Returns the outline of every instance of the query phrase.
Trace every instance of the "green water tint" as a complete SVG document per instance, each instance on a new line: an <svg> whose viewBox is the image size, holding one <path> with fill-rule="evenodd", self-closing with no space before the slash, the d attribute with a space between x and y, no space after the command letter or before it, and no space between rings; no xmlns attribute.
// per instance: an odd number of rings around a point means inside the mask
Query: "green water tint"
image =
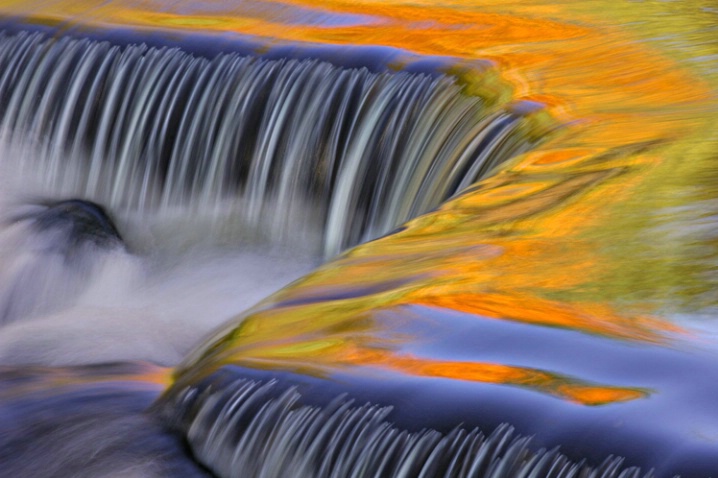
<svg viewBox="0 0 718 478"><path fill-rule="evenodd" d="M549 116L566 125L538 148L503 165L497 172L434 210L409 222L399 231L349 251L245 313L185 360L160 405L175 404L195 389L213 396L215 374L276 376L314 389L353 393L371 400L371 392L393 404L419 403L448 422L493 427L506 420L537 436L541 446L566 445L578 456L628 453L647 468L664 464L669 471L677 443L686 453L678 458L689 464L694 456L714 457L716 360L715 326L717 229L716 178L717 168L715 46L708 1L694 16L688 3L607 4L595 32L588 26L601 3L516 6L516 23L543 15L571 23L567 37L486 47L472 53L495 60L506 81L516 83L497 96L549 104ZM524 125L527 135L544 136L552 122L539 114ZM465 90L483 96L493 83L464 74ZM654 13L667 13L670 21L663 23ZM404 412L416 423L421 412Z"/></svg>
<svg viewBox="0 0 718 478"><path fill-rule="evenodd" d="M234 361L294 368L290 362L308 360L301 370L331 369L331 351L352 347L347 344L377 341L368 348L383 348L390 331L370 318L376 313L415 304L451 309L536 325L567 328L617 339L670 345L687 338L677 314L710 310L717 300L711 292L715 285L715 193L710 174L715 174L716 148L711 120L717 117L714 103L684 91L668 106L659 102L671 94L662 92L652 104L653 91L645 90L646 98L624 103L619 95L598 107L602 115L614 114L603 123L594 118L571 125L538 150L512 161L495 176L475 186L435 212L411 221L403 232L358 247L268 300L241 320L243 324L206 350L208 354L192 368L203 373ZM698 43L696 49L671 56L686 63L713 50L714 43L702 44L692 31L684 40ZM621 64L619 56L616 74L625 74L630 85L632 67L640 70L644 65ZM646 38L664 33L649 17ZM541 163L541 155L565 158ZM612 135L609 145L593 139ZM687 24L678 22L677 37ZM556 233L563 227L571 232Z"/></svg>
<svg viewBox="0 0 718 478"><path fill-rule="evenodd" d="M355 249L271 298L242 321L242 325L210 349L228 361L253 362L256 342L261 343L269 367L275 352L285 368L291 367L292 358L321 356L323 352L370 336L381 344L384 333L392 336L391 328L366 317L414 303L450 308L541 325L564 327L623 340L668 344L685 335L670 323L677 312L698 312L715 306L716 231L715 226L716 202L711 198L713 145L699 142L701 149L692 151L693 162L682 159L683 143L646 142L615 149L561 169L526 171L509 168L433 213L411 221L406 230ZM560 218L586 219L590 226L554 243L542 238L541 221L558 211ZM506 251L518 243L523 254L512 262ZM558 310L570 317L565 322L550 316ZM620 189L627 199L614 202L612 193ZM417 337L392 338L382 347ZM465 300L473 294L477 304L467 305ZM493 203L482 201L482 196L494 196ZM590 203L587 213L581 207ZM555 274L565 269L567 275Z"/></svg>
<svg viewBox="0 0 718 478"><path fill-rule="evenodd" d="M715 293L717 283L716 268L718 257L716 219L718 208L715 198L716 166L718 159L718 148L709 142L698 143L694 146L686 141L665 151L670 159L663 164L645 173L645 181L636 188L636 193L628 201L612 206L606 213L612 218L599 229L585 234L588 239L596 242L606 264L598 268L598 276L572 294L574 299L612 301L623 307L644 307L660 315L678 313L697 313L716 307L718 300ZM685 160L686 146L690 147L689 160Z"/></svg>
<svg viewBox="0 0 718 478"><path fill-rule="evenodd" d="M666 55L681 62L683 66L698 72L700 76L715 85L718 78L718 43L717 36L718 6L714 0L678 1L662 1L651 0L638 2L630 1L610 2L610 8L603 8L601 18L595 15L595 5L578 2L566 5L567 9L592 17L596 21L602 21L620 27L632 33L641 41L645 41L649 46L660 49Z"/></svg>
<svg viewBox="0 0 718 478"><path fill-rule="evenodd" d="M712 96L694 107L692 112L648 111L647 115L664 114L663 122L676 122L676 134L667 136L655 153L656 161L640 170L641 182L627 200L606 208L600 226L580 236L595 242L603 257L598 276L578 290L554 294L572 300L593 300L614 302L620 307L649 311L671 318L678 313L693 313L712 323L718 299L716 292L717 268L718 209L716 187L718 176L718 130L715 125L718 118L716 100L718 93L718 4L711 1L684 2L647 1L643 2L614 2L603 12L602 21L620 27L651 48L656 48L694 74L695 86L709 84ZM590 17L594 14L597 5L578 2L565 7Z"/></svg>

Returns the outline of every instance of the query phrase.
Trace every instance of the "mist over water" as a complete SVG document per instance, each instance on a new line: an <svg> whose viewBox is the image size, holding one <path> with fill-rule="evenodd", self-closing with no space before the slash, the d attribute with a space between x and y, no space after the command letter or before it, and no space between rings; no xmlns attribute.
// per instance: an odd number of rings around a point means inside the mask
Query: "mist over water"
<svg viewBox="0 0 718 478"><path fill-rule="evenodd" d="M230 227L220 231L208 226L209 220L189 208L178 207L163 214L110 212L127 244L107 247L87 244L69 258L57 249L57 244L68 239L50 231L37 231L30 220L15 220L47 209L36 202L65 198L68 193L49 190L36 179L41 175L18 172L6 149L1 160L3 184L1 202L0 259L4 265L0 277L4 287L0 296L0 310L3 315L0 326L0 364L70 365L131 360L145 360L164 365L174 365L211 330L244 311L283 286L309 272L320 261L315 253L298 243L292 248L274 245L261 245L232 232Z"/></svg>
<svg viewBox="0 0 718 478"><path fill-rule="evenodd" d="M41 473L80 476L202 476L207 469L221 476L374 476L524 476L642 476L638 469L709 470L713 463L715 372L712 359L665 344L676 330L648 317L632 317L605 296L571 300L600 264L580 226L634 230L602 217L607 196L619 201L664 140L603 132L584 144L576 124L557 142L543 142L554 126L553 117L534 130L530 116L579 92L602 92L612 82L584 77L587 70L611 73L614 66L587 68L585 57L609 64L618 57L602 31L593 37L575 25L545 25L509 15L507 44L487 56L508 59L494 77L476 69L468 78L393 69L344 68L317 60L293 60L224 54L203 58L181 50L21 33L0 35L0 277L0 417L12 417L0 426L0 476L32 476ZM273 292L354 246L381 236L429 211L400 232L361 247L283 292L275 304L250 309ZM553 71L572 94L531 95L538 77L551 85ZM629 90L620 100L595 94L604 114L641 95ZM107 230L98 208L105 207L123 240L98 240ZM497 20L479 16L468 25L464 9L456 12L457 32ZM540 144L547 144L484 182L496 166ZM72 226L86 214L95 218L97 227L86 238ZM438 30L426 45L451 45L449 32ZM633 112L641 132L651 133L651 120ZM217 341L186 355L210 333ZM477 44L461 42L467 56L478 56ZM127 360L171 365L184 362L173 371ZM426 5L432 25L447 21ZM516 33L539 45L525 50ZM640 64L642 53L619 67ZM497 85L506 73L515 86ZM513 93L524 100L506 105Z"/></svg>
<svg viewBox="0 0 718 478"><path fill-rule="evenodd" d="M4 326L0 344L0 361L7 364L34 363L61 365L109 362L124 360L146 360L165 365L174 365L201 339L211 330L250 307L263 298L310 270L311 262L270 253L255 252L221 254L201 251L176 258L176 264L144 264L142 259L125 253L97 253L93 260L101 262L79 280L83 289L68 299L61 285L71 272L59 271L37 289L38 284L29 284L26 278L23 290L10 299L45 303L50 311L20 318ZM23 271L36 279L46 272Z"/></svg>
<svg viewBox="0 0 718 478"><path fill-rule="evenodd" d="M535 140L522 133L523 120L536 109L491 107L484 98L464 94L454 79L442 74L395 72L373 73L365 68L347 69L316 60L268 60L225 53L208 60L174 49L61 38L25 33L0 35L0 93L2 129L0 136L0 168L3 184L0 200L0 257L7 266L2 270L0 363L79 364L135 359L171 366L210 331L347 248L382 235L435 206L508 158L530 148ZM69 254L54 244L75 241L52 229L38 230L31 219L54 202L76 198L93 201L107 209L125 243L108 247L90 243Z"/></svg>

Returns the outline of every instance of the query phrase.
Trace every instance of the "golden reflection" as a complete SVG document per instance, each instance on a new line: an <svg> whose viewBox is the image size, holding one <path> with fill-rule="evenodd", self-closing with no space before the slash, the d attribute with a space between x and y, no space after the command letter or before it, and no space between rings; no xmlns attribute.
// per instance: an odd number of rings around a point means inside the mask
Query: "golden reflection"
<svg viewBox="0 0 718 478"><path fill-rule="evenodd" d="M75 367L68 367L62 368L54 367L32 366L19 369L12 367L0 367L0 388L0 398L4 400L36 393L41 393L70 386L77 387L86 384L93 386L97 385L123 382L132 383L134 387L144 387L159 392L167 387L172 381L171 369L142 362L138 362L130 364L110 364L105 366ZM7 387L6 382L12 385Z"/></svg>
<svg viewBox="0 0 718 478"><path fill-rule="evenodd" d="M595 406L644 398L650 395L648 391L636 388L616 387L589 384L569 377L534 369L491 363L469 362L447 362L415 357L390 357L385 366L415 375L509 385L527 388L559 397L582 405Z"/></svg>
<svg viewBox="0 0 718 478"><path fill-rule="evenodd" d="M661 212L701 199L715 199L715 183L702 187L698 182L718 156L715 64L706 59L718 55L718 46L706 12L686 13L689 2L569 2L548 4L537 0L508 5L497 0L446 3L407 1L284 0L268 6L262 2L213 4L213 12L193 2L172 2L172 9L159 2L79 1L31 2L5 1L0 13L24 12L32 22L59 23L81 17L87 27L113 26L246 34L270 45L278 42L392 47L414 54L455 58L453 73L466 85L466 94L481 94L497 83L511 85L498 96L542 102L548 114L565 125L563 131L434 212L411 221L404 231L356 248L266 301L188 362L200 358L197 368L206 372L228 362L289 367L319 373L337 366L384 367L410 374L528 386L577 403L596 404L635 399L645 395L640 389L589 385L584 376L569 381L554 373L483 362L479 353L459 363L399 354L396 344L416 337L400 337L372 318L376 312L408 304L420 304L535 325L566 328L621 340L664 345L687 333L658 312L669 302L697 303L692 299L701 293L701 306L715 306L718 299L704 295L715 284L704 277L716 261L696 260L677 265L683 257L705 257L705 252L652 251ZM489 59L501 76L489 81L470 62ZM668 9L677 11L659 21L654 13ZM329 300L337 292L347 292L349 299ZM668 48L682 41L691 48ZM280 5L288 7L278 16L273 13Z"/></svg>
<svg viewBox="0 0 718 478"><path fill-rule="evenodd" d="M324 363L325 355L319 355L310 360L294 356L290 359L258 357L237 361L239 365L261 369L283 369L316 376L325 376L349 366L361 364L363 372L370 374L380 371L387 371L421 377L468 381L513 386L551 395L578 404L588 406L597 406L623 402L646 398L651 394L651 390L635 387L622 387L589 383L576 378L531 368L484 362L456 362L432 360L431 358L400 355L384 351L368 351L353 349L348 345L340 356L333 356L331 362Z"/></svg>

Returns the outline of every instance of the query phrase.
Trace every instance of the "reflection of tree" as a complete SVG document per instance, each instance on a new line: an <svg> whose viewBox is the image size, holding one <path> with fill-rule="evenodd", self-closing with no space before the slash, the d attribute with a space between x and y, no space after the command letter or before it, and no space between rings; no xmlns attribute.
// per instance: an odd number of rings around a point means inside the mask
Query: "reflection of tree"
<svg viewBox="0 0 718 478"><path fill-rule="evenodd" d="M717 196L718 170L715 165L718 160L718 143L707 142L698 150L689 146L694 142L688 137L663 153L663 158L649 171L645 172L643 181L627 199L612 206L606 214L607 220L586 234L597 246L604 258L604 266L599 269L601 273L585 289L583 295L598 300L618 302L626 306L633 304L645 307L692 311L718 305L718 297L715 293L718 283L718 204Z"/></svg>
<svg viewBox="0 0 718 478"><path fill-rule="evenodd" d="M366 3L356 6L327 1L326 9L380 16L388 21L357 29L294 29L292 35L340 44L389 44L421 54L493 59L514 88L500 92L544 103L549 114L569 125L537 150L523 155L498 174L474 186L434 212L411 221L403 231L356 248L275 296L207 351L193 369L205 373L232 361L254 367L289 369L304 373L329 374L336 368L381 368L406 374L503 383L530 388L587 404L642 397L643 390L589 384L585 377L566 377L540 370L486 362L479 352L461 362L448 362L437 357L409 355L402 347L416 340L432 341L432 336L400 336L391 325L374 319L376 311L418 304L544 327L559 327L618 340L664 344L681 329L651 315L659 301L680 297L686 303L703 298L715 282L716 235L709 231L686 239L675 232L694 229L697 222L711 222L716 210L710 203L716 176L704 174L716 152L694 147L706 141L695 134L710 118L704 105L713 99L710 89L664 58L606 26L594 29L571 23L549 22L430 6L415 7ZM492 83L479 83L460 70L467 92L483 96ZM430 15L434 27L410 30L416 15ZM569 17L581 8L566 6L567 12L552 11L552 18ZM524 13L539 14L543 5L526 2ZM637 5L631 15L644 12ZM707 178L696 186L696 177Z"/></svg>

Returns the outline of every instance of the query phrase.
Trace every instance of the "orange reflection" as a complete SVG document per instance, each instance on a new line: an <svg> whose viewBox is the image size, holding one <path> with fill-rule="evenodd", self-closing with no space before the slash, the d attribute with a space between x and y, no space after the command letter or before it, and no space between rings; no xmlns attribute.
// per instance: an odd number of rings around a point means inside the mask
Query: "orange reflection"
<svg viewBox="0 0 718 478"><path fill-rule="evenodd" d="M564 303L541 300L536 298L495 294L479 295L459 293L418 298L414 303L446 308L484 316L554 327L568 328L610 337L662 343L666 338L668 332L679 332L680 328L665 322L648 317L633 316L629 318L618 315L608 307L602 304L584 304L579 308Z"/></svg>
<svg viewBox="0 0 718 478"><path fill-rule="evenodd" d="M414 375L461 380L466 380L515 386L532 389L583 405L595 406L646 398L650 392L641 389L589 384L573 378L530 368L520 367L491 363L434 361L421 358L404 356L405 357L392 357L384 366Z"/></svg>
<svg viewBox="0 0 718 478"><path fill-rule="evenodd" d="M669 61L627 39L625 35L607 27L594 28L507 15L478 14L471 29L454 29L464 14L431 5L415 7L324 2L325 8L382 17L385 21L353 28L298 28L277 38L346 43L395 45L417 53L494 60L514 88L514 94L543 99L555 117L575 122L567 133L550 141L437 211L410 222L406 231L362 246L275 296L261 311L249 316L244 325L209 349L194 369L207 371L223 363L234 362L256 367L282 368L323 375L339 367L387 369L407 374L523 386L581 404L592 405L633 400L647 395L641 388L594 385L581 378L570 378L551 372L482 361L479 354L464 361L452 362L404 354L401 343L432 340L432 336L397 336L392 325L369 319L373 311L414 303L542 326L561 327L618 339L664 344L683 332L678 326L645 313L627 312L600 300L567 300L575 291L591 296L584 288L615 266L600 253L604 238L593 235L610 221L613 206L633 197L646 181L646 169L658 168L668 160L667 145L686 134L707 118L697 113L713 94L708 87ZM420 33L408 35L411 22L421 13L438 20ZM367 290L357 298L329 300L334 290ZM293 308L282 305L304 299L310 302Z"/></svg>
<svg viewBox="0 0 718 478"><path fill-rule="evenodd" d="M485 362L463 362L434 360L430 358L400 354L378 349L369 350L347 344L346 346L332 350L324 349L315 356L290 358L272 355L276 350L268 349L247 359L235 358L234 362L244 366L259 369L282 369L317 376L325 376L337 371L359 366L363 373L371 374L379 370L415 376L486 383L513 386L551 395L564 400L587 406L597 406L646 398L651 394L650 390L634 387L622 387L590 383L577 378L532 368Z"/></svg>
<svg viewBox="0 0 718 478"><path fill-rule="evenodd" d="M123 364L110 364L103 366L55 367L29 366L18 369L13 367L0 367L0 384L6 381L11 382L12 386L0 387L0 397L6 399L42 391L74 386L80 386L84 384L97 385L105 383L117 383L124 382L131 383L135 386L147 387L158 392L168 387L172 382L172 369L161 367L146 362L134 362Z"/></svg>
<svg viewBox="0 0 718 478"><path fill-rule="evenodd" d="M612 260L611 250L622 242L637 242L638 220L631 231L612 228L616 209L635 199L650 179L649 171L673 171L673 166L701 159L692 147L702 130L715 123L715 89L707 82L606 20L580 10L579 6L528 1L506 6L503 1L467 2L453 8L432 2L308 0L286 0L268 5L256 0L251 12L240 4L215 5L212 13L190 2L173 2L173 8L160 8L156 2L34 2L5 1L0 12L26 14L37 22L58 23L78 17L88 26L115 25L173 31L231 32L263 39L268 46L276 42L387 46L420 55L453 57L457 65L452 71L469 93L482 92L484 73L471 68L471 60L491 60L515 97L544 102L552 116L566 123L565 131L439 209L409 223L407 230L357 248L273 297L206 349L197 368L208 370L230 361L317 371L343 364L386 368L419 375L525 385L580 403L595 404L634 399L644 393L633 389L591 386L577 379L568 384L552 373L482 362L479 356L457 363L396 354L394 345L416 337L397 337L370 317L370 312L408 304L435 306L500 319L568 328L623 340L666 344L681 328L651 315L657 307L648 301L634 305L604 294L605 276L620 275L625 265ZM292 21L293 11L278 17L273 13L282 5L303 11L308 16ZM324 14L362 17L344 23L318 20ZM591 2L592 11L613 10L612 2ZM640 19L644 6L635 4L635 15ZM352 297L332 300L341 292ZM181 12L192 5L192 14Z"/></svg>

